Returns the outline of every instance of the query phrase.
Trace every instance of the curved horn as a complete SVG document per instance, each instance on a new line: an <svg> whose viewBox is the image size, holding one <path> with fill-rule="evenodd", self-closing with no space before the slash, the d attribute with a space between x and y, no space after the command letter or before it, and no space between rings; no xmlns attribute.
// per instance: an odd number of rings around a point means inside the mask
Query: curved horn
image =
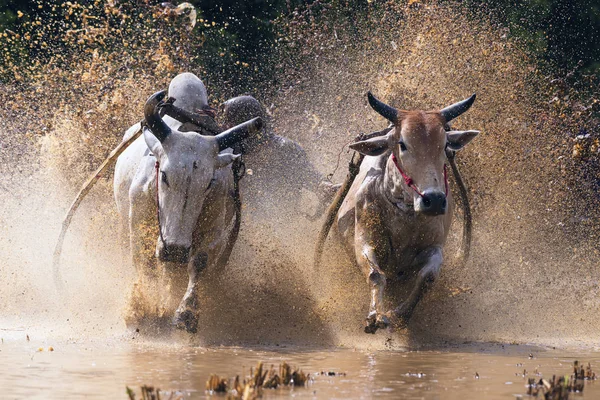
<svg viewBox="0 0 600 400"><path fill-rule="evenodd" d="M250 136L255 134L261 130L263 126L263 121L259 116L253 119L240 124L221 133L215 137L219 146L219 151L221 151L240 141L249 137Z"/></svg>
<svg viewBox="0 0 600 400"><path fill-rule="evenodd" d="M162 119L159 114L159 109L157 107L164 98L167 92L163 90L154 94L148 98L144 108L145 123L161 143L171 134L171 130L167 124Z"/></svg>
<svg viewBox="0 0 600 400"><path fill-rule="evenodd" d="M457 117L468 110L474 102L476 98L476 94L473 95L466 99L458 102L449 106L445 108L440 111L441 115L444 117L446 122L448 122Z"/></svg>
<svg viewBox="0 0 600 400"><path fill-rule="evenodd" d="M371 107L377 112L392 123L396 123L398 116L398 111L394 108L378 100L369 90L368 95L368 101Z"/></svg>

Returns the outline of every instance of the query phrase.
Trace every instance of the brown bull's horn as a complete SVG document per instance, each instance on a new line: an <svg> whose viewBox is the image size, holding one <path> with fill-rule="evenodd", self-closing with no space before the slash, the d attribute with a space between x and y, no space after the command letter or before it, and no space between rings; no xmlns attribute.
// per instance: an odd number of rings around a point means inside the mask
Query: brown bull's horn
<svg viewBox="0 0 600 400"><path fill-rule="evenodd" d="M474 102L476 98L476 94L473 95L466 99L458 102L449 106L445 108L440 111L441 115L444 117L446 122L448 122L457 117L468 110Z"/></svg>
<svg viewBox="0 0 600 400"><path fill-rule="evenodd" d="M392 123L396 123L398 116L398 111L394 108L378 100L369 90L368 95L368 101L371 107L377 112Z"/></svg>
<svg viewBox="0 0 600 400"><path fill-rule="evenodd" d="M164 98L166 94L166 90L164 90L154 94L148 98L144 108L145 123L161 143L171 134L171 130L168 126L162 119L159 114L159 109L157 107Z"/></svg>
<svg viewBox="0 0 600 400"><path fill-rule="evenodd" d="M252 119L227 130L227 131L221 133L215 137L219 146L219 151L221 151L244 139L245 139L261 130L263 126L263 120L259 117L255 117L257 118Z"/></svg>

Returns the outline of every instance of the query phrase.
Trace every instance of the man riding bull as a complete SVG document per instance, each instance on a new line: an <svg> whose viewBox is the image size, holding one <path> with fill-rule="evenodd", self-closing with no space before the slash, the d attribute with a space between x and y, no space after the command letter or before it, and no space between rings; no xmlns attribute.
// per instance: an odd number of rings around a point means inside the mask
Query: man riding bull
<svg viewBox="0 0 600 400"><path fill-rule="evenodd" d="M161 109L161 116L167 115L172 118L170 121L178 126L179 131L194 131L199 132L205 135L210 135L214 136L222 131L221 127L215 122L216 111L208 105L208 97L206 89L202 81L194 75L190 73L184 73L179 75L170 83L168 91L168 99Z"/></svg>
<svg viewBox="0 0 600 400"><path fill-rule="evenodd" d="M244 190L251 199L262 199L259 206L270 212L266 204L270 203L277 208L284 208L288 210L299 210L298 204L302 189L308 190L316 195L319 201L318 210L314 216L319 217L339 186L323 181L323 177L310 162L304 149L297 143L287 138L278 135L274 132L268 116L263 106L252 96L245 95L230 99L223 104L223 127L227 128L238 125L240 121L245 121L249 118L261 117L264 122L264 128L257 136L240 141L234 149L234 153L241 154L251 175L244 180Z"/></svg>
<svg viewBox="0 0 600 400"><path fill-rule="evenodd" d="M114 185L115 198L124 232L128 227L132 260L138 272L138 282L132 293L132 322L145 315L135 308L141 304L151 304L154 293L147 290L157 283L156 269L151 266L158 261L163 264L167 279L177 283L173 286L183 288L182 282L187 277L187 288L173 316L173 325L192 333L197 330L200 310L198 301L200 282L203 271L220 271L226 265L238 235L240 220L240 201L236 177L232 172L232 164L241 156L232 154L231 149L239 141L260 131L263 125L259 117L221 133L209 114L206 90L200 79L192 74L179 74L171 83L169 89L170 101L165 102L165 91L157 92L148 99L144 108L144 120L141 125L142 133L118 158L115 166ZM157 235L147 229L153 226L157 227ZM154 254L147 249L155 247Z"/></svg>

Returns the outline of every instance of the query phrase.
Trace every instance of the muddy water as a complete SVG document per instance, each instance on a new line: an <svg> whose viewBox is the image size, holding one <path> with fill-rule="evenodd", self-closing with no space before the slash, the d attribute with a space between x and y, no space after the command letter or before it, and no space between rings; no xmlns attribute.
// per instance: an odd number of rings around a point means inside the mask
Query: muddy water
<svg viewBox="0 0 600 400"><path fill-rule="evenodd" d="M67 237L62 266L69 291L58 296L50 278L52 252L64 213L81 185L115 145L127 127L139 120L145 97L163 86L177 73L190 68L170 49L159 50L157 60L168 60L169 69L134 52L120 56L125 45L72 58L65 52L62 70L39 67L25 86L8 81L1 104L0 180L0 398L125 398L124 386L155 385L165 389L177 389L194 398L204 397L204 383L210 373L232 376L262 360L275 363L286 360L312 373L331 370L347 373L346 377L316 377L308 388L293 390L293 396L328 398L508 398L525 393L523 371L541 371L545 376L567 373L574 358L597 365L600 355L576 350L544 350L510 346L439 347L423 352L405 350L435 343L473 341L533 343L566 348L580 343L588 348L599 343L600 278L596 205L572 200L586 186L567 172L575 136L587 121L551 102L556 93L547 89L534 64L506 30L454 6L405 7L399 2L382 16L375 13L362 22L349 17L345 26L337 14L314 9L322 24L290 24L291 48L306 50L286 61L291 68L273 99L258 96L271 107L276 131L301 143L323 175L335 172L335 182L345 177L347 153L344 146L358 134L387 126L366 104L365 91L372 90L385 100L401 108L440 108L477 91L477 104L454 125L458 129L481 129L482 135L460 155L459 162L468 185L474 213L474 243L472 260L463 267L452 261L461 234L459 217L450 237L441 279L421 303L407 331L366 336L359 331L368 308L368 290L363 277L330 237L319 272L311 269L314 244L321 221L312 224L297 213L287 213L266 194L256 199L246 198L240 237L227 267L203 281L201 331L192 346L167 332L158 342L148 341L148 335L126 334L123 319L135 273L120 250L110 176L99 183L80 210ZM226 85L197 69L208 84L214 105L225 99ZM585 398L599 398L596 383L586 387ZM267 397L290 396L290 391L267 391Z"/></svg>
<svg viewBox="0 0 600 400"><path fill-rule="evenodd" d="M52 343L54 351L47 351L52 341L27 341L16 332L12 332L15 338L6 340L0 346L0 385L4 399L29 398L126 398L125 387L137 388L144 384L153 385L167 391L179 391L186 398L206 398L205 383L211 372L227 377L246 372L259 361L276 365L284 361L300 367L314 377L306 388L266 390L264 398L292 397L299 398L360 398L461 399L470 398L505 399L526 394L526 382L529 377L550 377L554 374L570 374L573 360L589 361L594 365L600 364L600 353L577 350L568 351L506 345L473 345L437 350L414 351L409 350L375 351L348 349L312 349L288 347L254 348L221 347L217 348L192 347L144 341L140 338L131 337L97 343ZM595 399L600 397L600 383L587 382L583 395L575 398ZM332 371L339 375L331 376L320 374Z"/></svg>

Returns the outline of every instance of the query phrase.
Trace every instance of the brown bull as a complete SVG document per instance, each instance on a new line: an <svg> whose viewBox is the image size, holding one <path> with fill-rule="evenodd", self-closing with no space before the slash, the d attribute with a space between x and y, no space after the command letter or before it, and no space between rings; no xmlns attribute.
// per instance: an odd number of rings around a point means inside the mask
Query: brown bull
<svg viewBox="0 0 600 400"><path fill-rule="evenodd" d="M372 333L389 325L402 326L407 323L422 295L439 275L442 262L442 249L451 226L454 203L447 181L446 150L459 151L477 135L479 131L448 131L447 123L467 110L474 103L475 95L440 111L400 111L380 101L369 92L368 97L371 107L393 124L394 128L385 135L354 143L349 147L367 156L361 164L360 171L353 183L337 215L337 228L351 257L355 257L357 264L366 276L371 289L371 302L364 332ZM394 309L389 311L383 310L383 295L387 277L416 276L414 286L407 299Z"/></svg>

